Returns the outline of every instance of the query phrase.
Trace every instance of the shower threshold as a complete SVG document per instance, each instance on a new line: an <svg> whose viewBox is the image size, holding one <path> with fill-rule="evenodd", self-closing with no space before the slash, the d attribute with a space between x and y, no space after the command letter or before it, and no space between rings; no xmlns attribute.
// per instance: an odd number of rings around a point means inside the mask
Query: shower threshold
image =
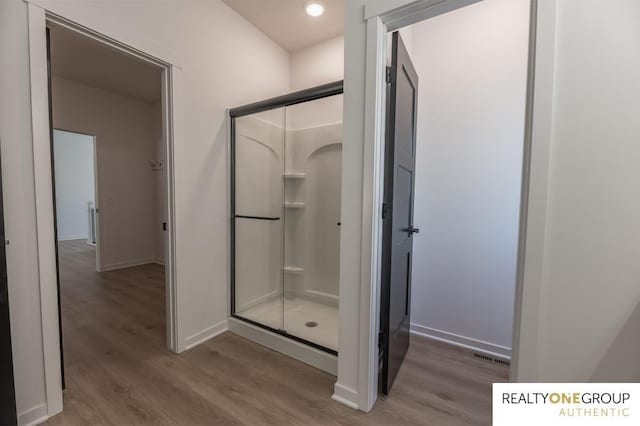
<svg viewBox="0 0 640 426"><path fill-rule="evenodd" d="M250 320L234 315L228 319L228 327L229 331L240 336L305 363L335 376L337 376L337 353L333 351L313 343L289 334L281 330L276 330Z"/></svg>

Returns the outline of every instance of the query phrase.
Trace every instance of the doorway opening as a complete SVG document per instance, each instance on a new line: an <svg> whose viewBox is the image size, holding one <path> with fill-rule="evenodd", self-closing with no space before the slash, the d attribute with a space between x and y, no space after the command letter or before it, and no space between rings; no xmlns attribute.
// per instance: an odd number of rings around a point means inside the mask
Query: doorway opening
<svg viewBox="0 0 640 426"><path fill-rule="evenodd" d="M427 373L425 381L435 374L446 375L462 368L468 372L461 388L447 391L455 393L472 387L479 390L468 403L484 404L490 420L490 383L508 380L515 317L524 165L529 59L530 1L483 0L424 20L389 34L388 49L386 145L384 153L384 190L382 214L379 375L379 392L389 394L396 378L416 374L416 364ZM411 355L413 346L424 356ZM406 368L405 357L412 358Z"/></svg>
<svg viewBox="0 0 640 426"><path fill-rule="evenodd" d="M53 128L52 146L54 166L54 191L56 199L56 222L58 251L62 248L70 250L84 248L82 244L90 245L88 249L93 254L95 269L99 273L101 269L98 240L97 194L96 163L96 139L94 135L90 135L62 130Z"/></svg>
<svg viewBox="0 0 640 426"><path fill-rule="evenodd" d="M63 385L72 395L82 391L84 381L92 379L86 372L86 366L112 362L131 363L147 354L164 352L166 348L175 349L171 295L174 284L171 278L171 236L169 167L171 157L170 141L168 137L167 68L102 42L60 22L47 22L51 138L52 184L54 206Z"/></svg>

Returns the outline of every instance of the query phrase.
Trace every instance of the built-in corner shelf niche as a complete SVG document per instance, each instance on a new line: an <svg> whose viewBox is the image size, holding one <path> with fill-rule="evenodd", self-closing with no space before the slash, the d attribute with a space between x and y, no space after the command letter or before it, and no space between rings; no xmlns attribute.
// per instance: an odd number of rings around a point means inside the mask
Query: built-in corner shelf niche
<svg viewBox="0 0 640 426"><path fill-rule="evenodd" d="M303 172L288 172L284 174L284 178L285 180L304 179L306 176L307 175Z"/></svg>
<svg viewBox="0 0 640 426"><path fill-rule="evenodd" d="M303 244L304 232L300 232L301 221L304 221L304 217L303 210L305 206L305 182L306 172L294 169L286 171L283 175L284 180L285 198L283 207L291 214L285 214L285 237L290 244L290 248L297 247L297 250L289 251L285 251L285 265L283 269L284 274L288 277L285 283L286 293L295 294L297 289L301 288L303 279L304 269L301 265L303 259L300 257L300 248Z"/></svg>
<svg viewBox="0 0 640 426"><path fill-rule="evenodd" d="M294 209L299 209L304 208L305 204L302 202L286 202L284 205L285 208Z"/></svg>
<svg viewBox="0 0 640 426"><path fill-rule="evenodd" d="M299 209L304 208L304 194L303 185L306 174L300 171L286 171L283 176L285 185L285 198L284 207L288 209Z"/></svg>
<svg viewBox="0 0 640 426"><path fill-rule="evenodd" d="M285 273L299 275L304 273L304 269L300 267L296 266L286 266L282 269Z"/></svg>

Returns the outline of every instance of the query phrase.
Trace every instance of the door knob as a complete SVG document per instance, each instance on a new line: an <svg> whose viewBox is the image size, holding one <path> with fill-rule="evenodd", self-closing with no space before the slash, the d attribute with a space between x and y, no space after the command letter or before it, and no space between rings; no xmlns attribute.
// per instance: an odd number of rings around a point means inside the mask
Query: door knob
<svg viewBox="0 0 640 426"><path fill-rule="evenodd" d="M414 234L418 234L420 231L420 229L412 226L409 227L404 230L408 233L408 234L410 237Z"/></svg>

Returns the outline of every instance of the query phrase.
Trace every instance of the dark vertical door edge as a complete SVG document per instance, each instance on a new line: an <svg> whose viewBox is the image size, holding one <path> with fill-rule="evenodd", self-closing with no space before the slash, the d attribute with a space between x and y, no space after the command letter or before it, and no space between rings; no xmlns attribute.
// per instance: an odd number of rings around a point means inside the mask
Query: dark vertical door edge
<svg viewBox="0 0 640 426"><path fill-rule="evenodd" d="M59 329L60 351L62 387L63 391L66 387L65 373L64 366L63 336L62 331L62 317L60 285L59 260L58 245L57 214L56 199L55 176L54 142L53 133L53 110L51 72L51 64L50 31L48 27L46 30L47 55L48 98L49 118L50 143L51 159L51 173L53 204L53 218L54 230L55 252L56 274L58 305L58 315Z"/></svg>
<svg viewBox="0 0 640 426"><path fill-rule="evenodd" d="M418 83L417 74L398 32L394 32L392 40L392 63L388 73L388 99L386 123L387 127L385 150L383 210L383 230L380 317L380 332L379 339L381 363L380 376L380 391L384 394L388 393L399 370L409 347L412 249L413 237L418 231L413 225L416 135L416 122Z"/></svg>
<svg viewBox="0 0 640 426"><path fill-rule="evenodd" d="M236 310L236 293L235 284L236 272L235 251L236 244L235 240L236 234L235 185L236 175L236 167L235 163L236 159L236 145L235 141L236 135L236 119L230 116L231 124L231 130L230 141L231 145L230 150L230 211L230 217L231 219L230 228L230 290L231 314L235 314Z"/></svg>
<svg viewBox="0 0 640 426"><path fill-rule="evenodd" d="M0 379L0 424L5 425L13 425L17 424L17 419L15 393L15 386L13 368L11 336L9 308L8 283L7 275L6 254L6 239L4 227L3 201L2 190L2 179L0 174Z"/></svg>

